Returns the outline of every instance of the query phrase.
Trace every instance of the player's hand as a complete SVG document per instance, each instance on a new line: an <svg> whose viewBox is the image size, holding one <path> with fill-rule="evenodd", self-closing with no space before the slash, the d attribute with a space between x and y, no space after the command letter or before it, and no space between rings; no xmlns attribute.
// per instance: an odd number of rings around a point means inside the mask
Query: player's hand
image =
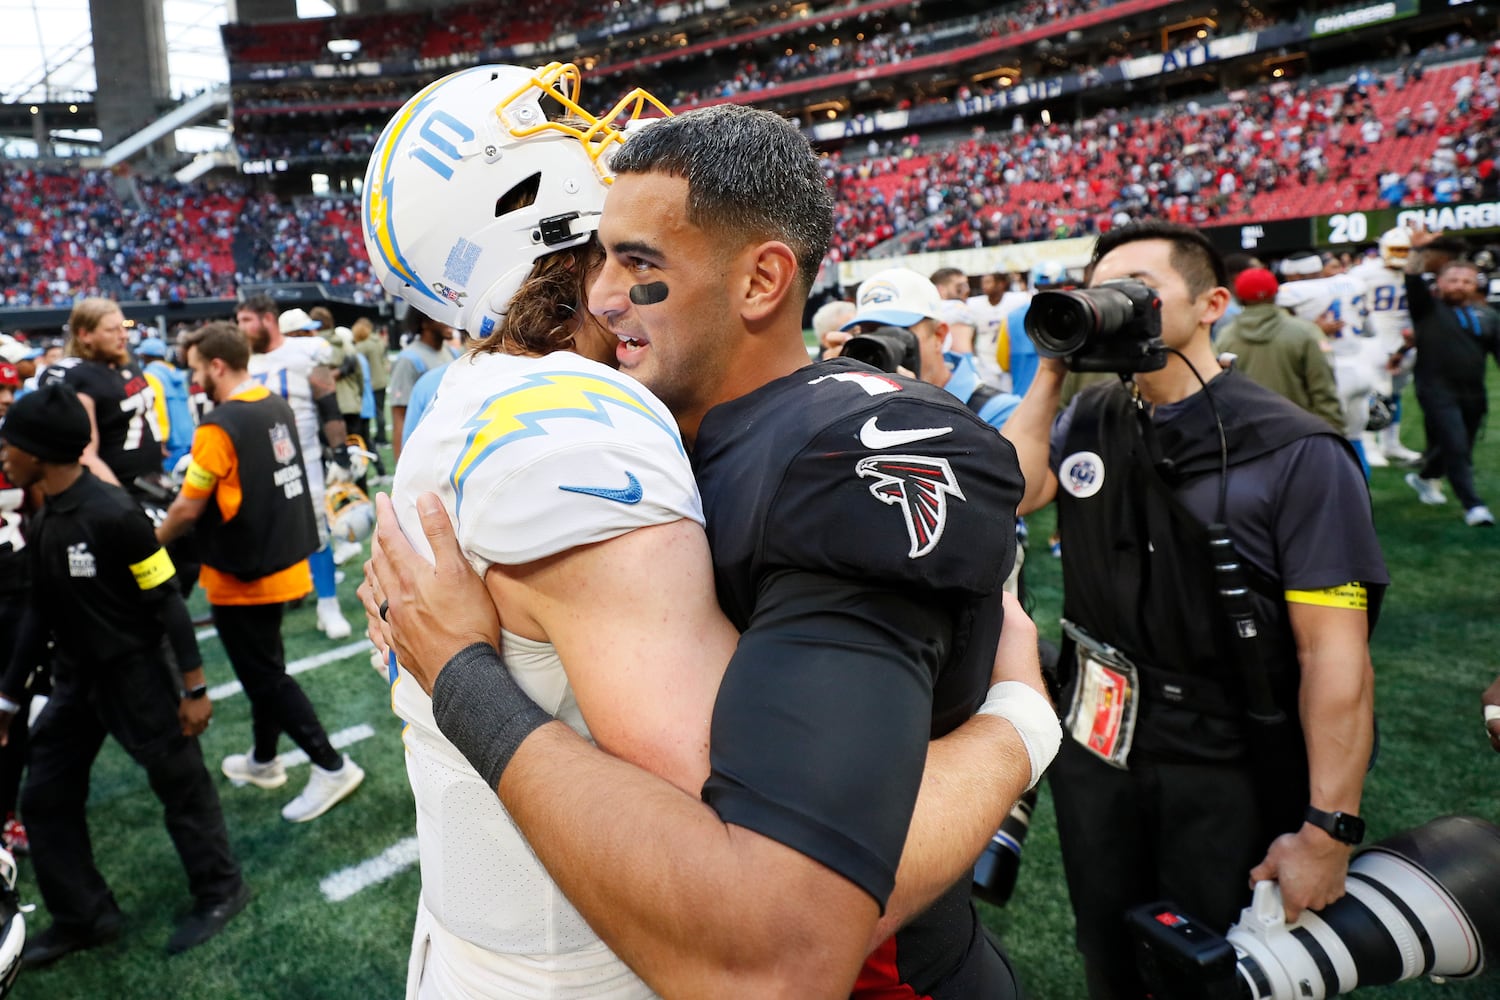
<svg viewBox="0 0 1500 1000"><path fill-rule="evenodd" d="M389 647L395 650L399 661L429 694L441 669L454 654L478 641L497 646L501 624L486 586L464 558L449 517L436 494L424 493L417 500L417 509L435 561L430 564L415 551L403 535L388 495L377 496L377 530L367 571L368 594L365 610L373 599L377 619L381 603L386 604L383 628Z"/></svg>
<svg viewBox="0 0 1500 1000"><path fill-rule="evenodd" d="M1410 235L1412 249L1417 250L1427 247L1441 237L1441 230L1428 230L1424 222L1419 219L1415 219L1406 224Z"/></svg>
<svg viewBox="0 0 1500 1000"><path fill-rule="evenodd" d="M1251 886L1259 881L1273 880L1279 883L1287 924L1296 921L1305 909L1320 910L1344 895L1351 847L1333 838L1322 830L1305 823L1297 832L1282 835L1273 842L1264 860L1250 872Z"/></svg>
<svg viewBox="0 0 1500 1000"><path fill-rule="evenodd" d="M196 699L184 697L179 701L178 716L182 734L187 737L195 737L201 735L208 727L212 717L213 708L210 697L206 695Z"/></svg>
<svg viewBox="0 0 1500 1000"><path fill-rule="evenodd" d="M1343 323L1332 311L1328 311L1317 317L1316 324L1326 336L1338 336L1343 328Z"/></svg>
<svg viewBox="0 0 1500 1000"><path fill-rule="evenodd" d="M1481 696L1481 700L1486 709L1486 715L1495 715L1494 711L1489 713L1488 708L1495 707L1500 708L1500 677L1497 677ZM1491 745L1496 752L1500 752L1500 717L1486 719L1486 727Z"/></svg>
<svg viewBox="0 0 1500 1000"><path fill-rule="evenodd" d="M1004 622L992 667L991 686L1006 681L1021 681L1050 699L1043 679L1038 648L1038 630L1015 596L1003 591Z"/></svg>

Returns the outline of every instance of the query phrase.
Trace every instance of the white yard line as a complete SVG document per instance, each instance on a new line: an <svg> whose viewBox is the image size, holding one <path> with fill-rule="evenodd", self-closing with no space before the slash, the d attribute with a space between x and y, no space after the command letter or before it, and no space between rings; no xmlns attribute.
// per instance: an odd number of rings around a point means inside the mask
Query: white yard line
<svg viewBox="0 0 1500 1000"><path fill-rule="evenodd" d="M331 902L340 902L351 897L364 889L388 880L416 864L419 858L417 837L413 836L402 840L388 848L377 856L334 873L321 880L320 889L325 899Z"/></svg>
<svg viewBox="0 0 1500 1000"><path fill-rule="evenodd" d="M200 642L217 636L217 631L215 627L210 626L199 630L195 634L195 639Z"/></svg>
<svg viewBox="0 0 1500 1000"><path fill-rule="evenodd" d="M368 639L362 639L287 664L287 675L296 675L330 663L347 659L372 648ZM208 695L215 702L239 693L243 690L238 680L211 687Z"/></svg>

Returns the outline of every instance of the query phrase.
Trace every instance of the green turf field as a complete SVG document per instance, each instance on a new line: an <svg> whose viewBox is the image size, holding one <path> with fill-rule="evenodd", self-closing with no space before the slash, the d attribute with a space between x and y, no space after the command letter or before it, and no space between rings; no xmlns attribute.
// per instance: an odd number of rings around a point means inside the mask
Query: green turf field
<svg viewBox="0 0 1500 1000"><path fill-rule="evenodd" d="M22 975L13 995L24 1000L204 998L340 998L380 1000L402 996L412 913L420 887L410 846L414 825L396 719L390 713L385 682L368 667L368 654L350 651L298 677L332 734L369 726L373 733L347 749L369 774L354 797L311 824L288 825L278 812L306 781L307 765L292 769L288 786L276 792L218 782L229 830L256 898L218 939L169 961L162 951L175 920L188 906L185 882L143 775L110 743L95 768L90 810L96 855L130 922L121 942L64 960L53 968ZM1373 840L1439 815L1464 812L1500 822L1500 759L1484 738L1477 695L1500 670L1500 530L1466 528L1455 504L1424 508L1401 480L1404 469L1376 470L1373 488L1377 522L1394 579L1374 645L1382 750L1362 807ZM1013 953L1033 1000L1072 1000L1084 996L1049 801L1044 790L1026 848L1017 894L1005 911L980 908ZM285 629L288 660L295 661L351 645L360 637L354 593L358 568L351 562L341 595L356 636L336 644L316 632L311 604L288 616ZM1033 518L1030 576L1039 626L1055 638L1060 596L1057 563L1045 554L1051 514ZM250 746L248 706L243 694L220 698L202 749L216 778L220 758ZM1418 983L1357 994L1364 997L1500 998L1500 974L1487 979L1440 988ZM367 862L400 872L335 902L319 886L328 877ZM1479 490L1500 507L1500 436L1492 431L1477 450ZM216 639L203 641L211 685L233 680ZM26 860L21 860L22 899L40 902ZM1410 399L1406 443L1420 443L1420 419ZM1492 397L1500 399L1500 377L1491 372ZM32 918L40 928L50 921L40 909Z"/></svg>

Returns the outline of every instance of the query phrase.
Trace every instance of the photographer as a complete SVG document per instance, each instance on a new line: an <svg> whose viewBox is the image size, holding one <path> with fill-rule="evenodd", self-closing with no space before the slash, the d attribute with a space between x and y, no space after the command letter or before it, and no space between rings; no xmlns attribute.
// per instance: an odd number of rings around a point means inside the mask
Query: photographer
<svg viewBox="0 0 1500 1000"><path fill-rule="evenodd" d="M858 334L841 345L842 355L869 363L888 372L909 374L952 394L993 427L1001 428L1020 401L1020 397L993 389L982 381L972 353L944 352L943 345L948 333L944 302L933 282L917 273L900 267L878 272L860 285L856 300L856 313L842 327Z"/></svg>
<svg viewBox="0 0 1500 1000"><path fill-rule="evenodd" d="M1051 774L1059 833L1091 998L1143 997L1122 915L1130 907L1166 897L1221 933L1248 900L1250 880L1278 879L1289 919L1341 897L1373 738L1373 684L1366 637L1388 578L1374 533L1364 479L1350 448L1327 424L1216 362L1209 331L1229 302L1221 259L1200 232L1180 225L1148 222L1108 232L1095 247L1088 292L1061 294L1097 302L1101 283L1132 281L1146 316L1099 321L1069 363L1087 370L1096 339L1123 357L1131 339L1151 340L1159 309L1160 332L1154 364L1121 364L1133 377L1087 388L1057 417L1064 362L1048 357L1004 432L1019 453L1027 486L1022 514L1058 499L1063 548L1065 643L1059 669L1069 734ZM1242 652L1220 599L1207 525L1222 522L1248 569L1259 661ZM1249 719L1250 697L1267 686L1287 721L1278 729ZM1065 313L1045 308L1039 297L1032 308L1033 329Z"/></svg>

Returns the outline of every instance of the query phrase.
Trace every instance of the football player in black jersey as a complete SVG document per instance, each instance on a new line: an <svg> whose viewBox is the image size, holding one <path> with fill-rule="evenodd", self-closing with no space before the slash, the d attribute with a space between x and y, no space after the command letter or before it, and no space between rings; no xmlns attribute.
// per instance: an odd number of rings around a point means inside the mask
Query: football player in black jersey
<svg viewBox="0 0 1500 1000"><path fill-rule="evenodd" d="M598 232L608 256L588 304L619 338L617 360L671 408L694 455L722 609L743 634L717 697L711 727L711 776L698 801L597 749L518 700L492 647L498 629L482 585L464 567L440 513L424 516L439 566L412 555L386 505L367 588L367 610L384 618L402 662L432 692L438 726L488 779L555 879L606 942L663 995L1008 997L1020 994L1011 970L968 902L971 865L1018 795L1051 757L1031 751L1058 722L1038 694L1043 725L986 701L1002 618L1001 584L1014 562L1014 514L1022 487L1013 449L948 393L844 359L809 366L800 329L805 300L831 237L831 203L814 155L795 127L767 112L726 105L660 121L635 132L610 163L616 175Z"/></svg>
<svg viewBox="0 0 1500 1000"><path fill-rule="evenodd" d="M123 314L116 302L101 298L87 298L77 302L70 314L66 356L41 374L39 385L62 382L74 388L89 414L93 435L81 461L98 477L135 493L135 477L160 474L163 454L155 407L155 395L142 371L131 359Z"/></svg>

